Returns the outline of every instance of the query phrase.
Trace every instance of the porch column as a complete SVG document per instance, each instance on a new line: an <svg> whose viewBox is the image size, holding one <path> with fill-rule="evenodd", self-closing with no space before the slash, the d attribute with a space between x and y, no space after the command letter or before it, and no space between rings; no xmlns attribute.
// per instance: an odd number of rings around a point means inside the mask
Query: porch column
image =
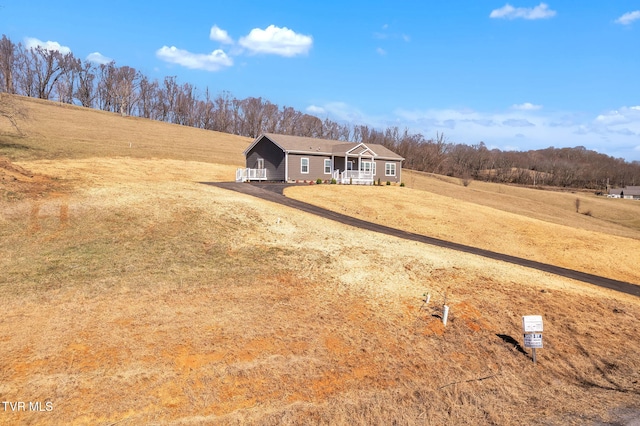
<svg viewBox="0 0 640 426"><path fill-rule="evenodd" d="M345 160L344 175L348 175L348 153L345 153ZM345 184L345 182L343 181L340 183Z"/></svg>

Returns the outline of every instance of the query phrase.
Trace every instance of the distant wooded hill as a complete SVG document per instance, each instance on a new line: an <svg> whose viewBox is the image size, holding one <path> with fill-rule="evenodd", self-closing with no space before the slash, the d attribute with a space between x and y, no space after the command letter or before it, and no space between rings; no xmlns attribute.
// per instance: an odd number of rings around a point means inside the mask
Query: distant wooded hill
<svg viewBox="0 0 640 426"><path fill-rule="evenodd" d="M380 130L364 125L338 123L327 118L321 119L286 106L281 107L261 98L237 99L225 90L213 97L206 87L203 92L191 84L178 82L176 77L166 77L163 81L151 80L139 71L127 66L116 66L115 62L97 65L74 57L72 53L65 54L43 48L27 49L21 43L15 44L4 35L0 41L0 92L56 101L118 113L255 138L263 132L380 144L404 156L406 168L458 177L462 179L478 179L509 183L599 189L610 186L640 185L640 161L628 162L579 147L573 148L551 148L525 152L490 150L481 142L472 146L450 142L441 133L432 139L394 127ZM0 114L12 120L11 110L0 104Z"/></svg>

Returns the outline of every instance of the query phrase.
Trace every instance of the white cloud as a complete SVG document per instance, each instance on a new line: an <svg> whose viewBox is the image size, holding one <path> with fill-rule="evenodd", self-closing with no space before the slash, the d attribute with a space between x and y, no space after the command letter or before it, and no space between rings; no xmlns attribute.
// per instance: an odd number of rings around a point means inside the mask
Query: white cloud
<svg viewBox="0 0 640 426"><path fill-rule="evenodd" d="M326 110L322 107L314 105L310 105L310 106L306 108L306 111L311 114L319 115L323 115L326 114Z"/></svg>
<svg viewBox="0 0 640 426"><path fill-rule="evenodd" d="M210 31L209 39L213 41L217 41L224 44L233 44L233 42L232 38L228 35L227 31L220 29L217 25L213 25Z"/></svg>
<svg viewBox="0 0 640 426"><path fill-rule="evenodd" d="M515 110L526 111L531 111L543 109L541 105L537 105L527 102L526 102L522 104L513 104L511 108Z"/></svg>
<svg viewBox="0 0 640 426"><path fill-rule="evenodd" d="M546 3L540 3L539 5L532 8L514 7L507 3L506 5L501 8L493 10L490 15L490 18L505 19L516 19L520 18L529 20L546 19L555 16L557 12L550 9Z"/></svg>
<svg viewBox="0 0 640 426"><path fill-rule="evenodd" d="M167 62L181 65L191 69L197 69L209 71L218 71L222 69L233 65L233 61L222 49L217 49L209 54L197 54L189 52L185 50L179 49L174 46L170 47L164 46L155 52L157 57Z"/></svg>
<svg viewBox="0 0 640 426"><path fill-rule="evenodd" d="M599 115L594 119L596 125L601 126L613 126L633 124L637 125L637 130L640 131L640 107L636 106L628 107L624 106L616 110L609 111Z"/></svg>
<svg viewBox="0 0 640 426"><path fill-rule="evenodd" d="M384 118L367 115L357 108L344 102L335 101L333 102L328 102L321 105L311 105L305 109L309 113L328 117L339 122L359 125L364 124L376 127L386 127L391 124Z"/></svg>
<svg viewBox="0 0 640 426"><path fill-rule="evenodd" d="M511 119L504 120L502 123L503 125L511 127L532 127L536 125L532 123L526 119L520 118L519 119L515 118L509 118Z"/></svg>
<svg viewBox="0 0 640 426"><path fill-rule="evenodd" d="M111 58L105 56L98 52L94 52L89 54L86 58L87 61L99 64L107 64L113 61Z"/></svg>
<svg viewBox="0 0 640 426"><path fill-rule="evenodd" d="M636 11L629 12L624 14L615 21L617 23L623 25L629 25L633 22L639 19L640 19L640 10L636 10Z"/></svg>
<svg viewBox="0 0 640 426"><path fill-rule="evenodd" d="M387 54L387 51L381 48L377 48L376 51L379 55L384 56Z"/></svg>
<svg viewBox="0 0 640 426"><path fill-rule="evenodd" d="M60 45L58 42L48 41L44 42L36 38L26 37L24 40L25 47L28 49L34 49L38 47L51 51L57 51L64 55L65 55L71 52L71 49L68 47Z"/></svg>
<svg viewBox="0 0 640 426"><path fill-rule="evenodd" d="M307 35L297 34L292 30L285 27L280 28L270 24L266 29L253 28L247 36L240 38L239 43L241 46L256 54L272 54L289 57L308 53L313 43L313 38Z"/></svg>
<svg viewBox="0 0 640 426"><path fill-rule="evenodd" d="M629 161L640 160L639 152L634 149L638 144L640 133L640 106L625 106L599 114L556 112L547 112L532 110L519 110L512 108L499 112L488 112L452 109L406 110L396 110L394 119L387 119L387 125L397 125L408 128L411 132L424 134L427 138L432 137L438 132L443 132L450 142L472 144L483 141L489 146L505 150L517 144L519 150L542 149L551 146L583 146L616 157L622 157Z"/></svg>

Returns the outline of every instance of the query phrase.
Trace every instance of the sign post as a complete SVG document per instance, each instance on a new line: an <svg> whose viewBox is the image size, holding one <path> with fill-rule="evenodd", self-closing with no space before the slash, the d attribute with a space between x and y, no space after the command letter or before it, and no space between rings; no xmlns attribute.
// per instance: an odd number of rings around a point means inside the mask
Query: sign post
<svg viewBox="0 0 640 426"><path fill-rule="evenodd" d="M534 365L536 362L536 348L543 348L543 338L542 334L543 330L543 323L542 316L538 315L531 315L529 316L523 316L522 318L524 337L524 347L532 349L532 358Z"/></svg>

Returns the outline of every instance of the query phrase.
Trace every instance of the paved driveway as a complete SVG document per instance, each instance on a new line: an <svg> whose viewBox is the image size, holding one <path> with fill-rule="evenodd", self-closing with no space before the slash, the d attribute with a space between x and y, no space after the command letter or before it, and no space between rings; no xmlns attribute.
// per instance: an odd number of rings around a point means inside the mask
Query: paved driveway
<svg viewBox="0 0 640 426"><path fill-rule="evenodd" d="M283 195L284 188L292 185L280 183L263 183L257 184L224 182L222 183L205 183L218 187L250 195L266 200L294 208L348 225L405 239L433 245L476 255L542 271L640 297L640 285L633 284L556 266L469 246L409 232L362 220L325 209L303 202L289 198Z"/></svg>

